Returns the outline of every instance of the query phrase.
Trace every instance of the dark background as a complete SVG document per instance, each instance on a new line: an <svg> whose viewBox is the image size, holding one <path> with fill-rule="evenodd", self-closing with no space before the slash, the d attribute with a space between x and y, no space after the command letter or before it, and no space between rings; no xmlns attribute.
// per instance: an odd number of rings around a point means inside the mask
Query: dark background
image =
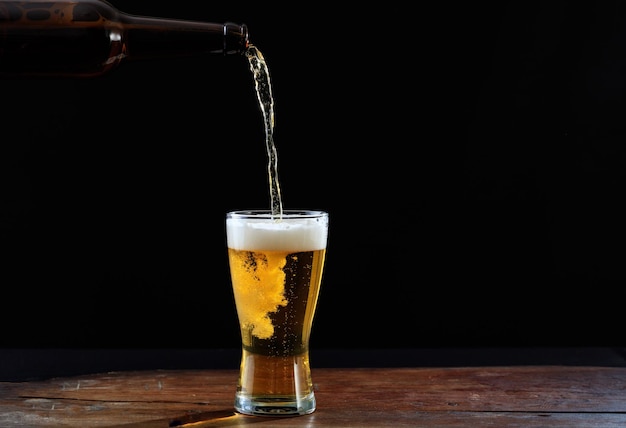
<svg viewBox="0 0 626 428"><path fill-rule="evenodd" d="M349 8L322 1L277 7L266 2L152 2L120 0L113 3L127 13L218 22L245 23L268 64L274 91L279 172L284 208L311 208L329 210L331 222L326 270L311 340L314 349L546 346L623 346L621 287L626 284L624 210L626 47L626 10L618 1L576 5L565 2L497 2L408 7L399 2ZM104 78L85 80L8 80L1 82L3 114L0 150L1 316L0 344L5 348L145 348L238 349L238 326L230 285L224 235L224 214L231 209L270 208L263 124L246 58L242 56L222 56L125 64Z"/></svg>

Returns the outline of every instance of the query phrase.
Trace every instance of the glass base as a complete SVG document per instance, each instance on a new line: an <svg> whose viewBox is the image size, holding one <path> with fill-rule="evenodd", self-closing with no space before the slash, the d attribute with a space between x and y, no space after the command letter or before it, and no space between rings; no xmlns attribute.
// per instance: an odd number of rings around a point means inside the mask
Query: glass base
<svg viewBox="0 0 626 428"><path fill-rule="evenodd" d="M259 396L250 396L239 393L236 395L234 407L237 412L248 415L261 416L270 416L274 417L281 416L294 416L310 414L316 410L316 400L313 392L312 392L304 397Z"/></svg>

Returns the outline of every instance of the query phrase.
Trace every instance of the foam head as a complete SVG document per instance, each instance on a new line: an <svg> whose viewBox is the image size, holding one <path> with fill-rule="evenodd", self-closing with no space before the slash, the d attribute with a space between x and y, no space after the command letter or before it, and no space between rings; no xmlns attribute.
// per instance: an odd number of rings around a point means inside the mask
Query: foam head
<svg viewBox="0 0 626 428"><path fill-rule="evenodd" d="M228 247L236 250L259 251L282 251L297 252L318 250L326 248L328 229L328 217L326 213L313 213L309 212L302 215L287 212L280 218L273 218L268 215L227 215L226 225L227 243Z"/></svg>

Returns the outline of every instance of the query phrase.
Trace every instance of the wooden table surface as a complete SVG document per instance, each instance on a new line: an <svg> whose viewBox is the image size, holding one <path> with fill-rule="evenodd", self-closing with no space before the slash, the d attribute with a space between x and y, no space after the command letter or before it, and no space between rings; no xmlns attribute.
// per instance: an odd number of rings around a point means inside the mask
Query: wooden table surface
<svg viewBox="0 0 626 428"><path fill-rule="evenodd" d="M317 409L312 415L282 418L244 416L233 412L233 400L238 372L231 369L207 370L164 370L122 371L20 382L0 382L0 427L82 427L156 428L167 427L226 427L250 425L260 427L370 427L380 426L443 427L626 427L626 367L574 366L547 365L543 366L510 366L415 368L327 368L313 369L312 374L316 389Z"/></svg>

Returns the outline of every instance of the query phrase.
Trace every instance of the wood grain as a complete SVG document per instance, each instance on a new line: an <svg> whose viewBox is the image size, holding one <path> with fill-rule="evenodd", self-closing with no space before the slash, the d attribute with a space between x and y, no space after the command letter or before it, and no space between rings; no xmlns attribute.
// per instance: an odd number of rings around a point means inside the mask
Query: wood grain
<svg viewBox="0 0 626 428"><path fill-rule="evenodd" d="M430 426L459 427L475 426L564 427L626 427L626 367L532 366L507 367L313 369L318 409L311 415L287 418L250 417L236 414L232 407L237 377L237 370L164 370L113 372L28 382L0 382L0 427L123 427L127 428L256 426L297 427Z"/></svg>

